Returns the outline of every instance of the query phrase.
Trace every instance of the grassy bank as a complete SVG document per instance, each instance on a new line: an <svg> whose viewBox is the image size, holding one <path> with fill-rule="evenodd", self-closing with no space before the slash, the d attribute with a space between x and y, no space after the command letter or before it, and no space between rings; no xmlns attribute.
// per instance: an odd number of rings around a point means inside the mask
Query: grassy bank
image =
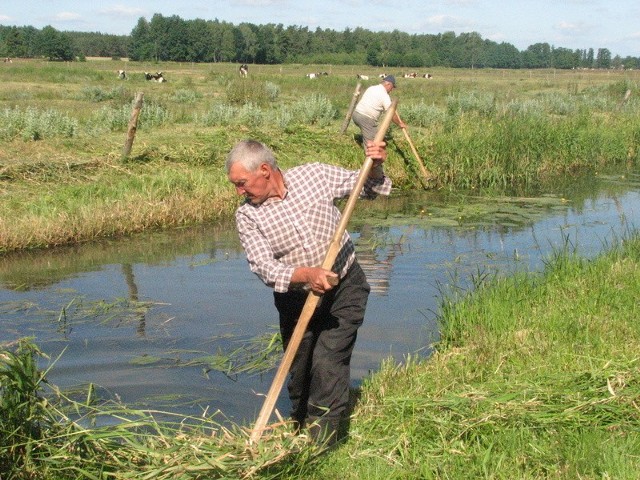
<svg viewBox="0 0 640 480"><path fill-rule="evenodd" d="M317 479L408 478L635 479L640 466L640 390L638 304L640 292L640 236L634 233L594 260L583 259L566 250L549 259L543 273L478 279L474 292L453 291L444 296L439 318L443 337L431 359L410 358L402 364L388 362L365 382L358 394L346 443L325 454L306 444L305 436L292 436L287 426L277 427L252 449L247 444L248 433L242 429L223 429L216 424L216 416L176 420L175 424L155 422L152 412L133 411L118 405L100 405L90 390L83 399L67 400L54 388L44 400L44 376L34 365L35 346L6 349L1 356L0 474L4 478L27 479L106 478L300 478ZM128 420L115 425L99 426L101 418Z"/></svg>
<svg viewBox="0 0 640 480"><path fill-rule="evenodd" d="M356 73L367 73L371 78L363 87L377 82L376 70L365 66L252 66L249 79L238 79L235 65L155 64L109 61L63 64L18 60L0 71L0 248L0 252L86 241L106 236L119 236L148 229L215 221L231 213L237 202L222 170L225 155L237 140L252 136L272 145L284 167L316 160L357 168L362 161L356 128L352 124L344 136L339 132L357 81ZM433 70L433 79L405 79L396 71L399 87L394 93L418 153L435 176L432 188L491 190L535 186L549 178L617 166L637 167L640 138L639 72L605 71L536 71L450 70ZM391 154L387 169L398 188L421 188L420 170L402 133L392 129L389 138ZM144 92L144 104L132 153L126 160L121 157L135 93ZM160 84L143 80L143 71L162 71L169 82ZM313 80L304 77L308 71L328 71L329 75ZM129 73L129 81L120 81L115 72L124 67Z"/></svg>
<svg viewBox="0 0 640 480"><path fill-rule="evenodd" d="M640 463L640 377L637 351L640 339L638 294L640 290L640 244L638 236L595 260L583 260L563 251L549 261L543 276L520 274L508 279L495 279L478 285L478 290L469 296L451 297L444 303L441 315L442 339L434 356L427 361L410 360L404 365L388 364L366 384L352 424L352 442L304 475L308 478L584 478L636 479Z"/></svg>

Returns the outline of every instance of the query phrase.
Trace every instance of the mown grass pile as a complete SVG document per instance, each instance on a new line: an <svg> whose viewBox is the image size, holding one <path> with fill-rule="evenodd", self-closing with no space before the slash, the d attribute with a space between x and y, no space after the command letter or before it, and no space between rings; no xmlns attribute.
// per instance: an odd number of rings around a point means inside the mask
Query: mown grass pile
<svg viewBox="0 0 640 480"><path fill-rule="evenodd" d="M37 365L44 355L28 338L12 346L6 346L0 353L0 477L10 479L97 479L120 478L143 479L207 478L232 479L251 477L297 452L301 461L316 449L308 445L306 437L294 435L284 421L276 431L266 433L264 443L251 447L248 442L248 431L235 426L223 426L224 417L221 412L194 417L176 417L172 422L170 412L136 410L113 402L99 402L91 385L83 402L71 398L46 381L46 372L39 370ZM162 416L165 420L157 421L155 416Z"/></svg>
<svg viewBox="0 0 640 480"><path fill-rule="evenodd" d="M640 236L636 233L612 246L609 251L592 260L581 258L569 250L557 252L541 274L519 273L507 278L496 276L479 278L472 293L453 290L444 295L439 315L441 338L429 360L411 357L401 364L390 361L365 381L357 396L346 443L326 453L302 436L294 436L287 424L276 424L258 444L249 447L245 428L220 426L215 415L159 422L154 416L160 412L134 410L118 404L98 403L91 387L83 400L72 400L46 381L46 373L37 369L38 348L27 341L4 349L0 357L0 476L13 479L142 478L203 479L223 478L394 479L419 478L491 478L548 479L601 478L634 479L640 467L640 327L638 323L640 284Z"/></svg>
<svg viewBox="0 0 640 480"><path fill-rule="evenodd" d="M253 66L248 79L238 79L236 65L137 64L108 61L62 64L34 61L17 61L0 71L0 208L0 252L84 241L99 237L127 234L147 229L214 221L230 214L237 202L222 170L225 155L238 140L252 136L272 146L284 167L316 160L357 168L362 161L357 129L352 124L345 136L339 133L357 81L355 73L368 72L373 80L363 83L363 88L378 81L376 73L363 66ZM596 171L612 165L634 167L638 162L640 124L637 71L472 71L439 69L433 72L433 79L403 79L397 71L399 88L392 94L399 99L399 112L410 127L411 139L436 180L430 184L436 188L491 190L531 186L551 178L583 170ZM420 172L403 136L392 128L388 138L391 155L386 168L399 189L421 188ZM122 159L122 151L135 93L144 92L144 101L132 154ZM167 83L146 82L141 72L163 70ZM313 80L305 77L308 69L330 73ZM116 69L127 68L130 80L117 80Z"/></svg>

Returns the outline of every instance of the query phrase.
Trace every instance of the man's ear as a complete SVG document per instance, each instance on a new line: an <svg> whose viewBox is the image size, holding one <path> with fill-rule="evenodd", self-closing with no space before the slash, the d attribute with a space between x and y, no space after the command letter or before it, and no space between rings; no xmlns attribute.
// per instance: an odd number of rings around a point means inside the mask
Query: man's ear
<svg viewBox="0 0 640 480"><path fill-rule="evenodd" d="M271 171L268 165L269 164L264 163L260 165L260 172L265 178L269 178Z"/></svg>

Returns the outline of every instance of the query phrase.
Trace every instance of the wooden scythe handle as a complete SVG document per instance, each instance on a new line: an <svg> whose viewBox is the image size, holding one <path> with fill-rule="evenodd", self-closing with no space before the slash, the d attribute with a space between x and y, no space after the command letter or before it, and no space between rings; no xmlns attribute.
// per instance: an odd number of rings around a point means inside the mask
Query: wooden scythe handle
<svg viewBox="0 0 640 480"><path fill-rule="evenodd" d="M260 438L265 428L290 369L305 332L320 299L321 295L311 291L308 295L293 333L256 421L250 436L251 445ZM370 157L366 157L355 184L342 213L340 221L333 236L324 260L321 267L328 270L333 266L340 248L340 243L351 215L373 165L373 161ZM397 106L397 100L393 100L392 104L386 113L374 139L377 142L383 141Z"/></svg>
<svg viewBox="0 0 640 480"><path fill-rule="evenodd" d="M402 128L405 137L410 146L411 149L422 172L425 181L429 181L433 179L433 175L427 170L422 161L408 133L406 128ZM399 114L397 119L400 119Z"/></svg>

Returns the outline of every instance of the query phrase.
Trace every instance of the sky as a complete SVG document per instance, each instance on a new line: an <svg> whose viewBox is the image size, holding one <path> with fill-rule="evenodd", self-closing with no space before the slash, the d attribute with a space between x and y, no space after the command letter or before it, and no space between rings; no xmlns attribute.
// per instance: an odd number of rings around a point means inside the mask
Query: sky
<svg viewBox="0 0 640 480"><path fill-rule="evenodd" d="M537 43L547 43L557 48L582 49L608 48L612 55L640 57L640 1L636 0L339 0L134 0L127 1L46 0L0 0L0 25L31 26L40 29L49 25L60 31L85 31L122 35L130 34L141 16L149 21L156 12L166 17L175 15L185 20L199 19L224 21L236 25L245 22L261 25L269 23L342 31L359 27L375 32L397 30L411 34L465 33L476 32L484 39L510 43L520 50Z"/></svg>

